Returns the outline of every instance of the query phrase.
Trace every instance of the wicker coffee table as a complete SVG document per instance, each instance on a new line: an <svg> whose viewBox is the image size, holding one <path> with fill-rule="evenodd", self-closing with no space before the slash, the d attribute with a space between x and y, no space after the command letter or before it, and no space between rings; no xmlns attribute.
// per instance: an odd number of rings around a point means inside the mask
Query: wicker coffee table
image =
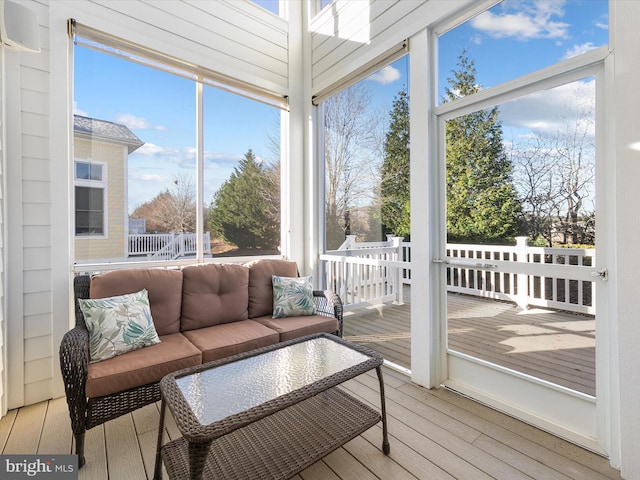
<svg viewBox="0 0 640 480"><path fill-rule="evenodd" d="M383 379L381 370L382 358L377 352L345 341L333 335L320 334L286 342L170 374L163 378L160 384L162 399L154 480L162 478L161 465L163 460L170 479L288 479L382 420L383 434L382 451L389 453ZM374 368L378 375L381 399L381 412L374 410L335 386ZM167 406L183 437L164 444L164 419Z"/></svg>

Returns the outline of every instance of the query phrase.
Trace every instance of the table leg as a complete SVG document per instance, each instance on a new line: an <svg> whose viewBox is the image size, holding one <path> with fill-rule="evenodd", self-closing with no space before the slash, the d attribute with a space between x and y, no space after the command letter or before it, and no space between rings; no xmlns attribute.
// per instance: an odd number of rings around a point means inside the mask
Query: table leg
<svg viewBox="0 0 640 480"><path fill-rule="evenodd" d="M390 446L388 438L387 418L386 411L386 406L384 388L384 383L382 374L382 370L380 366L376 367L377 375L379 380L381 401L381 413L383 428L383 442L382 449L387 456L390 452Z"/></svg>
<svg viewBox="0 0 640 480"><path fill-rule="evenodd" d="M163 444L164 428L164 423L165 409L166 407L164 398L162 398L160 410L160 416L158 432L158 439L157 444L155 464L154 473L154 480L162 480L162 470L161 449Z"/></svg>

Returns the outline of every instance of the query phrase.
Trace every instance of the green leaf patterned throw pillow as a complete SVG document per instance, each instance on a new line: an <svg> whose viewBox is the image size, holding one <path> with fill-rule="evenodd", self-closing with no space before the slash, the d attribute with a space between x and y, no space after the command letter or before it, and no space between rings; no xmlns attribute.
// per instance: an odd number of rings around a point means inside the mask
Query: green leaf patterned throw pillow
<svg viewBox="0 0 640 480"><path fill-rule="evenodd" d="M78 299L90 336L90 363L97 362L131 351L160 342L152 319L147 290L144 289L136 293L99 299Z"/></svg>
<svg viewBox="0 0 640 480"><path fill-rule="evenodd" d="M314 315L316 312L313 300L312 276L302 277L283 277L272 275L274 304L273 313L273 318L280 318L294 316Z"/></svg>

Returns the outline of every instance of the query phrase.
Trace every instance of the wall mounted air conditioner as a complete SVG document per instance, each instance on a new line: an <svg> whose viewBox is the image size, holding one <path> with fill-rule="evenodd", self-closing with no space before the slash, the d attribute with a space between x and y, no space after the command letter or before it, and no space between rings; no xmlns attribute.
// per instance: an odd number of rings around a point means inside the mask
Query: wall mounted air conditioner
<svg viewBox="0 0 640 480"><path fill-rule="evenodd" d="M32 52L40 52L40 43L39 24L37 14L25 6L10 0L0 0L0 39L3 45L8 47L13 50Z"/></svg>

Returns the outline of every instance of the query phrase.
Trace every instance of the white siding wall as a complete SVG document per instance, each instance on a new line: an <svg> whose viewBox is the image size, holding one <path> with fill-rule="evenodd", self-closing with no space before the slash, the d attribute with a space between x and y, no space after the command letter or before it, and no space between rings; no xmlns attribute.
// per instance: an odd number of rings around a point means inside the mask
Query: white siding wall
<svg viewBox="0 0 640 480"><path fill-rule="evenodd" d="M42 50L41 54L21 53L21 74L23 81L21 87L21 125L23 142L22 155L23 252L24 346L24 404L31 404L51 394L54 360L57 355L57 348L53 344L51 335L53 322L51 264L51 191L52 185L50 181L51 159L49 144L50 113L49 108L49 53L48 8L46 3L34 3L31 8L38 14Z"/></svg>
<svg viewBox="0 0 640 480"><path fill-rule="evenodd" d="M5 367L5 350L4 333L6 328L5 313L6 309L4 292L5 288L6 280L4 269L5 257L5 247L4 249L5 235L4 221L5 215L4 181L5 163L5 150L4 145L5 137L4 106L3 102L4 92L4 79L5 75L4 62L4 57L2 49L0 47L0 416L6 414L7 410L7 401L4 389Z"/></svg>
<svg viewBox="0 0 640 480"><path fill-rule="evenodd" d="M154 2L137 0L115 2L111 0L55 0L50 7L65 10L67 16L75 18L78 22L169 55L241 80L276 93L287 94L288 76L288 26L286 21L269 13L251 2L228 0L218 0L211 2L192 0Z"/></svg>
<svg viewBox="0 0 640 480"><path fill-rule="evenodd" d="M365 2L338 0L329 8L322 11L311 21L310 28L312 39L312 91L316 94L338 82L344 75L354 71L382 55L392 47L469 2L465 0L417 0L413 1L395 0L373 0Z"/></svg>
<svg viewBox="0 0 640 480"><path fill-rule="evenodd" d="M51 396L54 360L54 350L51 333L53 321L50 257L51 232L49 122L48 8L46 3L30 2L27 6L38 14L42 49L41 54L6 51L6 105L7 137L12 139L7 144L7 191L5 196L7 204L7 263L6 267L7 285L11 285L7 299L7 341L8 408L31 403Z"/></svg>

